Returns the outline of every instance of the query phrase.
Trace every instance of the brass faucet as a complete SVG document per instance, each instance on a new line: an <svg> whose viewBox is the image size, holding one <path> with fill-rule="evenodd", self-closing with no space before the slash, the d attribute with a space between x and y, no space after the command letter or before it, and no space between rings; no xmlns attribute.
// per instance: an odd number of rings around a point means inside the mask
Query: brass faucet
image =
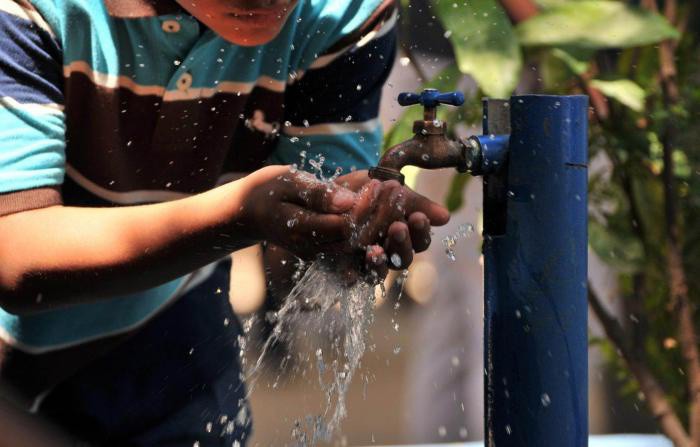
<svg viewBox="0 0 700 447"><path fill-rule="evenodd" d="M369 177L381 180L396 180L403 184L404 178L400 171L405 166L410 165L428 169L434 169L454 167L460 172L469 172L475 175L480 175L480 168L481 148L478 140L472 137L464 141L447 139L447 125L444 121L437 119L436 111L438 104L448 104L456 106L463 104L465 98L461 92L441 93L433 89L426 89L421 94L409 93L401 93L398 98L399 105L406 106L421 103L424 107L424 115L423 120L416 120L413 125L414 137L387 150L380 160L379 165L369 170Z"/></svg>

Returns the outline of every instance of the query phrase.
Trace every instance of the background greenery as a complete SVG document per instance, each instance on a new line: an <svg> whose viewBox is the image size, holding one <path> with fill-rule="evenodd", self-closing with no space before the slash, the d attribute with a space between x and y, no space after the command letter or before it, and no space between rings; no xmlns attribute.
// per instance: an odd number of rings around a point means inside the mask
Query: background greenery
<svg viewBox="0 0 700 447"><path fill-rule="evenodd" d="M432 0L426 13L438 17L453 48L455 62L425 84L446 91L455 89L466 75L472 77L479 87L462 108L443 108L440 112L454 130L456 124L477 125L481 119L480 98L485 97L508 98L520 84L526 91L553 94L589 94L591 101L590 152L590 245L597 255L618 274L620 287L617 303L625 319L614 319L593 291L589 296L593 310L605 327L607 338L591 340L602 347L621 382L621 393L645 401L663 431L678 445L700 445L700 360L697 355L695 306L700 302L700 129L700 55L697 13L689 0L644 0L640 2L605 0L475 0ZM421 117L420 107L409 108L386 137L387 148L410 137L412 121ZM451 210L462 206L462 191L470 176L456 174L446 201ZM404 20L404 29L420 25ZM404 44L404 52L411 58L413 50Z"/></svg>

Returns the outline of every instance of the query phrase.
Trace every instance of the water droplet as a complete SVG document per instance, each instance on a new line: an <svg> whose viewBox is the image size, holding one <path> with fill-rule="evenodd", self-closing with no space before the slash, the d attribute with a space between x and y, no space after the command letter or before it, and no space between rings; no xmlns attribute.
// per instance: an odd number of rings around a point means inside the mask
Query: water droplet
<svg viewBox="0 0 700 447"><path fill-rule="evenodd" d="M543 393L541 396L541 402L543 407L547 407L551 404L551 400L549 395L547 393Z"/></svg>
<svg viewBox="0 0 700 447"><path fill-rule="evenodd" d="M399 61L401 66L404 67L408 66L410 63L410 59L407 57L401 57Z"/></svg>
<svg viewBox="0 0 700 447"><path fill-rule="evenodd" d="M396 356L397 355L400 353L401 349L401 347L399 346L395 346L393 350L393 352Z"/></svg>
<svg viewBox="0 0 700 447"><path fill-rule="evenodd" d="M401 266L402 262L401 256L396 253L393 253L390 258L391 262L394 267L398 268Z"/></svg>
<svg viewBox="0 0 700 447"><path fill-rule="evenodd" d="M513 434L512 433L512 430L510 425L506 425L505 428L506 433L509 435Z"/></svg>
<svg viewBox="0 0 700 447"><path fill-rule="evenodd" d="M445 426L440 426L438 429L438 435L441 437L445 437L447 434L447 430Z"/></svg>
<svg viewBox="0 0 700 447"><path fill-rule="evenodd" d="M466 439L468 436L468 431L466 427L461 427L459 430L459 435L461 439Z"/></svg>

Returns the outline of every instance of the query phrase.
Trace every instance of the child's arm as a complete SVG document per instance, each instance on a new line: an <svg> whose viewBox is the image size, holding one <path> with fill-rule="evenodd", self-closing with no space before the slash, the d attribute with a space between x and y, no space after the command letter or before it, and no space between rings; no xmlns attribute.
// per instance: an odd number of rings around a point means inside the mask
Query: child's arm
<svg viewBox="0 0 700 447"><path fill-rule="evenodd" d="M339 186L330 190L328 185L314 181L302 173L291 174L285 166L274 166L257 171L245 178L189 198L159 204L111 208L86 208L55 206L11 214L0 218L0 306L10 312L29 313L78 302L123 294L152 287L176 278L245 246L264 239L272 241L298 253L322 251L324 244L337 244L348 238L346 218L337 213L347 211L355 201L355 194ZM299 222L290 228L287 223L291 218Z"/></svg>

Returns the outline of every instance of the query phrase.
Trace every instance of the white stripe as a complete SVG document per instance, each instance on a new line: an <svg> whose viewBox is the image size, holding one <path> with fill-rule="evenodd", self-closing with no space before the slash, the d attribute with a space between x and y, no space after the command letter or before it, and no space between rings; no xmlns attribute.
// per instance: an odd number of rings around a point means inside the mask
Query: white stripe
<svg viewBox="0 0 700 447"><path fill-rule="evenodd" d="M138 190L123 192L119 192L106 189L93 182L84 176L69 164L66 164L66 174L79 185L97 197L122 205L132 205L156 202L163 202L185 198L191 196L192 194L175 191L165 190ZM214 186L219 186L244 177L249 173L235 172L222 174Z"/></svg>
<svg viewBox="0 0 700 447"><path fill-rule="evenodd" d="M21 103L11 97L0 97L0 106L1 106L7 109L14 109L36 114L50 114L59 115L63 113L64 108L62 105L53 103L42 104L34 103Z"/></svg>
<svg viewBox="0 0 700 447"><path fill-rule="evenodd" d="M202 283L212 275L218 263L225 258L207 265L184 276L184 280L167 300L159 307L152 312L133 324L120 328L116 330L102 333L75 341L48 346L44 346L40 347L28 345L15 339L4 328L0 326L0 339L12 347L31 354L41 354L87 343L97 340L128 332L136 329L146 324L156 316L173 301Z"/></svg>
<svg viewBox="0 0 700 447"><path fill-rule="evenodd" d="M356 47L362 47L372 40L374 39L378 39L389 33L393 28L396 24L398 15L398 11L395 9L391 16L384 22L380 28L369 32L369 33L359 40Z"/></svg>
<svg viewBox="0 0 700 447"><path fill-rule="evenodd" d="M305 136L328 135L333 135L363 132L373 132L379 128L380 122L378 118L363 122L333 123L320 124L307 127L288 126L283 128L282 133L289 136Z"/></svg>
<svg viewBox="0 0 700 447"><path fill-rule="evenodd" d="M393 28L397 21L397 11L394 11L388 20L386 20L379 29L373 30L368 33L357 42L346 47L334 53L321 56L314 61L310 66L309 69L318 69L327 66L351 48L356 47L362 47L374 39L378 39L389 33Z"/></svg>
<svg viewBox="0 0 700 447"><path fill-rule="evenodd" d="M11 0L0 0L0 11L2 11L15 16L32 22L40 28L48 33L55 38L55 34L48 24L36 10L24 8L17 3Z"/></svg>
<svg viewBox="0 0 700 447"><path fill-rule="evenodd" d="M73 73L80 73L86 75L94 84L106 88L125 88L138 95L151 95L162 96L164 101L171 101L190 100L211 97L218 93L248 94L257 86L276 92L283 93L286 87L286 83L264 75L259 77L255 82L243 82L225 81L220 83L215 87L190 88L182 90L166 90L166 87L159 85L139 85L131 78L123 75L119 76L94 71L86 61L75 61L64 67L64 75L67 79Z"/></svg>
<svg viewBox="0 0 700 447"><path fill-rule="evenodd" d="M69 78L72 73L80 73L85 75L96 85L107 88L116 88L120 87L125 88L139 95L153 95L162 96L166 89L164 86L157 85L147 86L137 84L134 80L126 76L118 76L94 71L90 65L84 61L74 61L63 68L64 78Z"/></svg>
<svg viewBox="0 0 700 447"><path fill-rule="evenodd" d="M227 81L221 82L215 87L190 88L186 90L168 90L163 97L164 101L193 100L191 99L209 98L219 93L248 94L256 87L262 87L268 90L280 93L284 92L286 88L286 83L272 78L268 76L262 75L254 82L241 82Z"/></svg>
<svg viewBox="0 0 700 447"><path fill-rule="evenodd" d="M190 194L175 191L163 190L139 190L124 192L118 192L109 190L102 187L91 181L85 177L69 164L66 164L66 173L72 180L91 193L102 199L123 205L143 204L149 202L162 202L180 199L190 196Z"/></svg>

